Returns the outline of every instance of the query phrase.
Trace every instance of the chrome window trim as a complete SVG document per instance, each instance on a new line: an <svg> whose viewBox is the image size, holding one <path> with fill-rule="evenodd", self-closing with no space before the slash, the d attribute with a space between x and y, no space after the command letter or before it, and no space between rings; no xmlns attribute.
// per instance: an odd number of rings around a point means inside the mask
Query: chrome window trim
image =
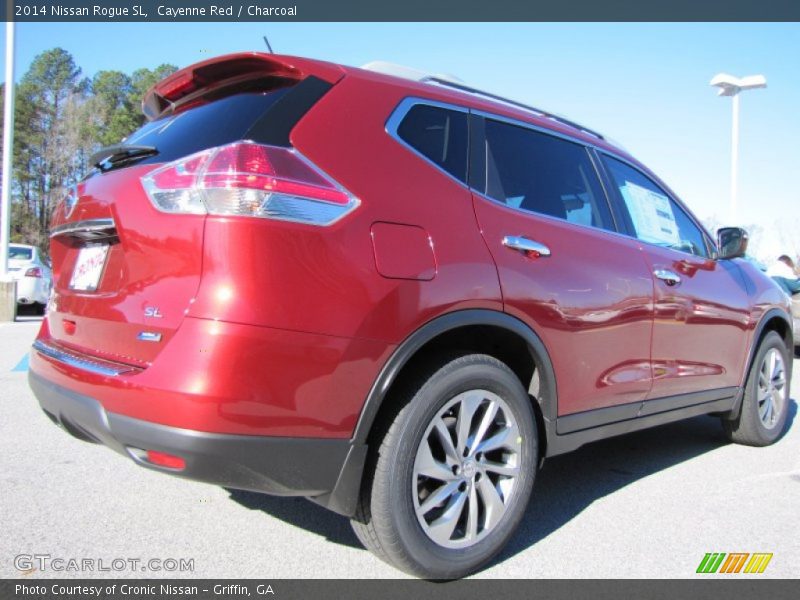
<svg viewBox="0 0 800 600"><path fill-rule="evenodd" d="M456 183L469 190L478 197L503 207L522 213L553 220L558 223L566 223L572 226L615 235L636 240L636 238L620 230L610 206L611 216L615 229L611 230L572 222L539 212L509 206L505 203L490 197L479 190L460 180L418 151L399 136L397 130L400 124L412 107L419 105L423 105L461 112L522 127L584 146L587 150L596 146L586 141L563 134L544 127L540 127L520 120L484 111L421 97L410 96L403 99L394 109L386 123L385 130L394 140ZM596 165L589 152L591 162L602 190L606 197L606 201L610 203L610 199Z"/></svg>
<svg viewBox="0 0 800 600"><path fill-rule="evenodd" d="M392 138L457 183L468 189L479 197L509 209L570 224L575 226L616 235L645 244L660 248L665 248L643 240L620 229L612 209L611 214L616 230L611 230L569 222L564 219L520 208L511 207L500 201L494 199L458 179L404 141L397 133L397 129L405 116L412 107L420 104L462 112L524 128L580 145L599 154L603 154L626 164L652 181L653 177L643 172L641 167L623 155L592 142L559 131L533 124L523 120L494 113L481 109L476 109L422 97L410 96L405 98L395 107L386 123L385 130ZM700 230L706 241L707 258L673 249L671 250L690 256L712 260L718 251L712 237L703 225L699 223L693 212L671 193L666 191L659 182L653 182L664 191L666 196L676 203ZM606 171L605 165L596 165L590 151L590 158L597 174L598 179L610 205L614 200L608 192L598 167L602 167Z"/></svg>
<svg viewBox="0 0 800 600"><path fill-rule="evenodd" d="M85 357L76 352L59 348L42 340L36 340L33 344L33 349L45 356L57 362L85 371L101 375L115 377L126 373L137 372L142 370L132 366L128 366L107 361L100 359Z"/></svg>
<svg viewBox="0 0 800 600"><path fill-rule="evenodd" d="M116 228L114 220L110 218L104 218L102 219L92 219L66 223L53 227L50 232L51 238L63 235L68 235L78 233L111 231Z"/></svg>
<svg viewBox="0 0 800 600"><path fill-rule="evenodd" d="M460 106L419 97L405 97L392 112L386 122L385 127L386 133L397 142L430 165L466 189L471 189L467 182L463 182L401 138L398 132L398 128L410 110L417 105L421 105L464 113L469 117L470 109ZM469 165L469 148L467 148L467 168Z"/></svg>

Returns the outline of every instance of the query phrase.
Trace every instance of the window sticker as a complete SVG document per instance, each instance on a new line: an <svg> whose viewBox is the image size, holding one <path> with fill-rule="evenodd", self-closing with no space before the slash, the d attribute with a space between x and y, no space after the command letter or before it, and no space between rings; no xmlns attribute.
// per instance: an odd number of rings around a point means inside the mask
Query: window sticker
<svg viewBox="0 0 800 600"><path fill-rule="evenodd" d="M680 244L680 236L669 198L664 195L647 188L639 186L627 180L620 190L630 214L638 237L644 241L662 244Z"/></svg>

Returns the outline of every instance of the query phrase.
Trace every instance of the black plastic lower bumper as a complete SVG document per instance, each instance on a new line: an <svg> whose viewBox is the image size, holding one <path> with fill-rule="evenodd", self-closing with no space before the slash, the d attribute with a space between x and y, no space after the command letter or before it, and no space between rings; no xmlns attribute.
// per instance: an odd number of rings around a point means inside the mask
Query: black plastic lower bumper
<svg viewBox="0 0 800 600"><path fill-rule="evenodd" d="M100 402L52 383L33 372L29 372L29 383L42 408L51 419L75 437L87 441L102 444L128 457L146 468L221 486L284 496L305 496L339 513L349 515L354 511L366 450L365 446L355 446L348 440L274 437L216 434L172 427L140 420L105 411ZM157 466L142 459L136 449L160 451L183 458L187 466L180 471Z"/></svg>

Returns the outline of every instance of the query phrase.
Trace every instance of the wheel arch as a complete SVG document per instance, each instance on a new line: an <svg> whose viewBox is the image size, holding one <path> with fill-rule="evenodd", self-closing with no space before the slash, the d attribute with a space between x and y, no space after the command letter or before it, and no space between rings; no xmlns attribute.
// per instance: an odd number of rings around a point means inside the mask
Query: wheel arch
<svg viewBox="0 0 800 600"><path fill-rule="evenodd" d="M464 349L477 351L492 355L506 363L520 379L534 400L534 410L538 412L537 419L544 421L537 424L540 428L542 456L547 443L547 434L551 430L550 423L554 425L557 412L557 384L550 356L542 340L534 330L521 320L502 312L484 309L467 309L446 314L429 321L411 334L401 343L382 368L367 397L352 438L355 444L367 444L374 425L393 388L411 368L432 356L437 350L450 349ZM502 347L492 351L491 344L498 341L507 341ZM519 349L527 349L527 355L519 356Z"/></svg>
<svg viewBox="0 0 800 600"><path fill-rule="evenodd" d="M530 381L524 381L526 372L525 360L514 361L509 366L522 381L530 396L534 396L532 404L539 436L540 457L546 456L548 441L554 435L557 410L557 390L555 374L549 354L541 338L524 322L505 313L486 309L466 309L445 314L424 324L402 341L381 369L368 394L350 441L350 450L334 488L330 493L309 499L347 517L354 517L363 481L373 432L379 429L384 417L399 405L387 400L396 384L404 380L403 376L418 366L424 367L424 360L428 350L445 349L438 342L458 340L459 332L493 332L512 342L510 352L523 347L527 350L528 369L532 371ZM531 393L531 385L536 382L536 395ZM486 352L482 351L498 358L496 353ZM464 349L451 346L451 350ZM475 346L465 348L475 351Z"/></svg>
<svg viewBox="0 0 800 600"><path fill-rule="evenodd" d="M763 337L770 331L775 331L782 337L787 348L787 352L792 356L794 343L791 317L784 311L778 308L772 308L765 313L760 320L753 336L753 342L749 351L747 366L748 371L751 366Z"/></svg>
<svg viewBox="0 0 800 600"><path fill-rule="evenodd" d="M761 318L755 329L745 365L743 371L742 381L739 394L733 409L724 418L734 421L740 414L748 374L763 339L770 331L774 331L780 335L785 342L790 359L787 366L788 371L788 380L791 381L792 359L794 348L792 325L790 318L785 311L778 308L770 308Z"/></svg>

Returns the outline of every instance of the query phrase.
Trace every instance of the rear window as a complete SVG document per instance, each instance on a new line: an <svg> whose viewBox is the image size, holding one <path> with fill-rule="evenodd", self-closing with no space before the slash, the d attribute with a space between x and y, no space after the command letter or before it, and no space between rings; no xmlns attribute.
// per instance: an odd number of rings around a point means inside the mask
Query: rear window
<svg viewBox="0 0 800 600"><path fill-rule="evenodd" d="M138 161L139 164L168 162L210 148L234 142L245 138L246 134L261 116L291 88L283 88L265 93L246 93L226 97L177 114L168 116L146 124L127 138L124 143L134 145L156 146L158 154Z"/></svg>
<svg viewBox="0 0 800 600"><path fill-rule="evenodd" d="M467 179L468 132L467 113L426 105L416 105L409 110L397 129L398 136L411 147L450 174L465 183Z"/></svg>
<svg viewBox="0 0 800 600"><path fill-rule="evenodd" d="M21 247L17 246L9 246L8 255L9 260L31 260L33 255L33 250L30 248Z"/></svg>

